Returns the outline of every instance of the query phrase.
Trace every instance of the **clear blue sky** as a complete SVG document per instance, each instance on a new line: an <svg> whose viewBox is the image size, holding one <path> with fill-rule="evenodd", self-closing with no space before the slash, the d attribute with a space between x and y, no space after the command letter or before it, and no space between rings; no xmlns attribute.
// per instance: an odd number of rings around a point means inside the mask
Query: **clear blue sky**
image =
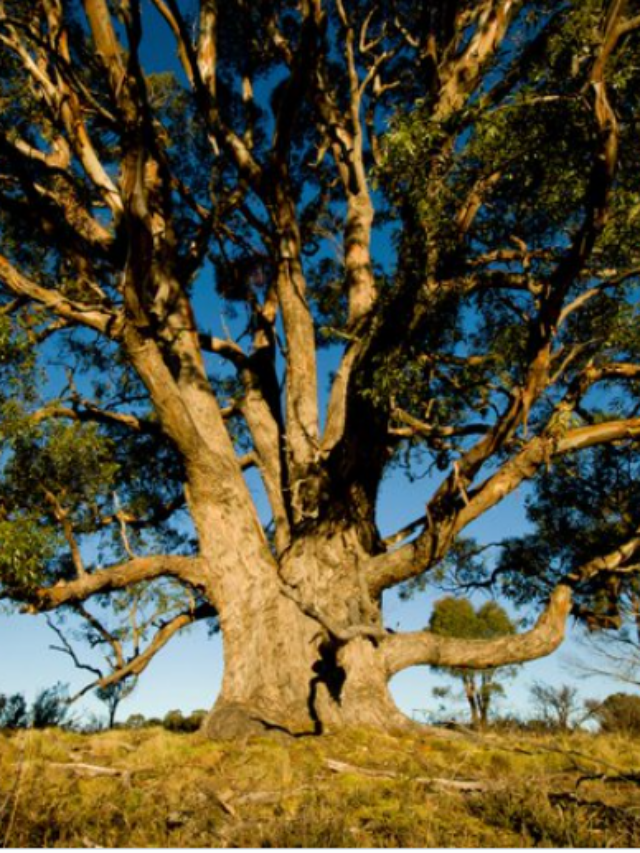
<svg viewBox="0 0 640 853"><path fill-rule="evenodd" d="M135 693L122 707L121 717L137 712L160 717L170 709L180 708L184 711L210 707L215 699L221 682L222 660L220 637L208 638L205 627L196 627L172 640L152 663L141 679ZM59 681L68 683L73 693L86 683L85 674L78 672L67 657L48 648L56 639L42 617L0 615L0 693L24 692L31 699L37 690ZM567 682L577 683L585 696L600 697L619 688L615 683L604 679L577 680L566 666L566 659L578 653L584 658L585 653L574 649L574 641L570 638L563 648L549 658L524 666L509 689L501 710L523 711L526 707L528 685L536 679L555 684ZM393 532L422 513L429 487L425 481L409 483L397 473L386 480L382 490L379 519L383 534ZM407 713L435 706L430 691L437 684L448 683L445 678L423 667L405 671L394 679L392 690L400 707ZM478 522L471 532L482 542L494 541L506 533L513 536L524 529L523 496L516 495L507 503ZM443 593L419 595L409 602L401 602L393 592L385 597L385 613L388 626L409 630L423 628L428 621L432 601ZM174 47L155 11L144 5L153 18L144 43L143 60L148 70L166 70L168 62L175 71ZM78 711L101 711L101 705L88 696L78 704ZM385 239L382 253L388 253L389 247ZM213 319L210 315L206 324L210 326Z"/></svg>

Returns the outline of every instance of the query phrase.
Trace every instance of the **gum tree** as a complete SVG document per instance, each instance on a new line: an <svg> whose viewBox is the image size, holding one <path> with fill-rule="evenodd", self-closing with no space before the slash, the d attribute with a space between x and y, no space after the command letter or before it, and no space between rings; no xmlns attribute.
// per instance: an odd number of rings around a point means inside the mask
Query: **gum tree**
<svg viewBox="0 0 640 853"><path fill-rule="evenodd" d="M182 0L4 0L0 5L0 253L3 476L0 522L2 594L36 612L92 606L134 585L176 583L185 591L145 646L108 678L136 676L173 634L200 618L217 619L224 641L225 672L222 691L206 724L211 735L274 726L306 732L352 724L403 725L386 687L391 675L414 664L491 668L546 655L560 644L574 596L588 597L603 580L624 576L640 545L633 523L614 527L602 547L555 573L508 563L541 611L530 631L494 640L473 640L386 631L380 614L383 591L419 577L427 580L463 551L468 526L561 461L606 445L635 444L640 433L635 397L640 369L633 293L637 282L638 10L632 0L429 2ZM375 519L380 482L393 465L429 467L435 483L409 527L384 540ZM247 482L256 468L270 509L260 511Z"/></svg>

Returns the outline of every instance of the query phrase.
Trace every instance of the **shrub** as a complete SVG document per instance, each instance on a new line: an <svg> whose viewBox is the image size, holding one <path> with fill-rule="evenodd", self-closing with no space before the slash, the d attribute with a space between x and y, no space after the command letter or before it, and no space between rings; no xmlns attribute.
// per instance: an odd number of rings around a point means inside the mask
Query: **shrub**
<svg viewBox="0 0 640 853"><path fill-rule="evenodd" d="M60 727L69 722L69 715L68 692L66 686L58 683L52 687L41 690L37 695L31 707L30 720L32 728L39 729L54 727Z"/></svg>
<svg viewBox="0 0 640 853"><path fill-rule="evenodd" d="M0 695L0 729L15 729L26 728L29 724L29 717L26 700L22 694L17 693L10 696Z"/></svg>

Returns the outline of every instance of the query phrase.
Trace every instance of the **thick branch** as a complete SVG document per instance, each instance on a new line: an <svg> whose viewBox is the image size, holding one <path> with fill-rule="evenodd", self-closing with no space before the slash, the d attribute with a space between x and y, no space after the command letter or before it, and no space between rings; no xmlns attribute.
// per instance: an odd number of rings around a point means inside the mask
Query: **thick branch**
<svg viewBox="0 0 640 853"><path fill-rule="evenodd" d="M52 313L62 318L96 330L104 334L108 332L110 323L115 319L115 315L110 314L91 306L67 299L55 290L51 290L40 285L20 273L9 261L6 257L0 254L0 284L17 297L25 297L46 307Z"/></svg>
<svg viewBox="0 0 640 853"><path fill-rule="evenodd" d="M438 102L434 115L437 120L444 121L461 108L479 83L485 63L495 56L505 36L514 11L521 4L512 0L501 0L495 3L490 0L479 5L476 30L463 52L449 61L439 70L441 85Z"/></svg>
<svg viewBox="0 0 640 853"><path fill-rule="evenodd" d="M572 607L572 593L569 586L561 584L553 592L547 606L531 630L519 635L502 637L491 640L474 640L440 636L427 631L390 635L382 641L380 648L387 671L391 675L411 666L426 665L483 669L518 663L543 657L555 651L563 641L568 617Z"/></svg>
<svg viewBox="0 0 640 853"><path fill-rule="evenodd" d="M207 587L208 598L210 593L207 583L206 565L196 557L164 555L140 557L125 563L100 570L71 581L61 581L51 587L44 587L36 590L27 610L34 613L48 611L63 605L81 602L97 594L106 593L125 588L140 582L149 581L166 576L172 576L194 587Z"/></svg>
<svg viewBox="0 0 640 853"><path fill-rule="evenodd" d="M79 401L83 408L59 405L49 405L33 413L32 420L36 423L50 419L64 419L82 422L89 422L107 424L115 424L127 427L137 433L157 434L161 431L158 423L145 419L141 419L133 415L114 411L104 410L86 400Z"/></svg>
<svg viewBox="0 0 640 853"><path fill-rule="evenodd" d="M383 590L420 574L444 556L454 538L473 521L501 502L506 496L512 493L524 482L533 478L543 466L549 464L553 458L598 445L627 440L637 440L640 436L640 417L603 423L569 430L560 435L554 435L553 423L549 423L549 432L532 438L521 451L501 466L499 470L474 489L461 495L462 503L447 516L435 525L429 511L426 517L425 529L415 540L387 553L370 559L367 570L371 595L379 595Z"/></svg>

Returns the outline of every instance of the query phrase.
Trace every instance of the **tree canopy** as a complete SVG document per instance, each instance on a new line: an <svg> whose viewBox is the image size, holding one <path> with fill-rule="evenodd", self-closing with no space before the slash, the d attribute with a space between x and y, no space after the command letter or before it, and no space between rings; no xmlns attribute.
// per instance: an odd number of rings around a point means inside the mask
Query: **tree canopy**
<svg viewBox="0 0 640 853"><path fill-rule="evenodd" d="M233 732L240 720L299 728L397 720L385 685L394 672L416 663L493 667L547 654L561 642L568 614L601 620L632 584L640 542L636 481L640 360L637 288L640 273L638 159L640 9L636 0L483 0L479 2L312 0L249 3L244 0L1 0L0 7L0 432L3 444L0 491L0 593L36 612L90 606L139 583L171 597L144 646L118 664L115 679L138 675L174 633L199 619L215 619L224 636L226 671L210 730ZM479 640L386 631L380 611L383 590L408 582L430 583L447 571L466 588L492 585L541 611L535 626L520 635ZM377 513L380 483L393 468L432 477L412 524L388 538L381 535ZM521 488L529 491L532 533L497 540L498 558L486 559L467 529ZM247 486L250 468L258 473L268 512Z"/></svg>

